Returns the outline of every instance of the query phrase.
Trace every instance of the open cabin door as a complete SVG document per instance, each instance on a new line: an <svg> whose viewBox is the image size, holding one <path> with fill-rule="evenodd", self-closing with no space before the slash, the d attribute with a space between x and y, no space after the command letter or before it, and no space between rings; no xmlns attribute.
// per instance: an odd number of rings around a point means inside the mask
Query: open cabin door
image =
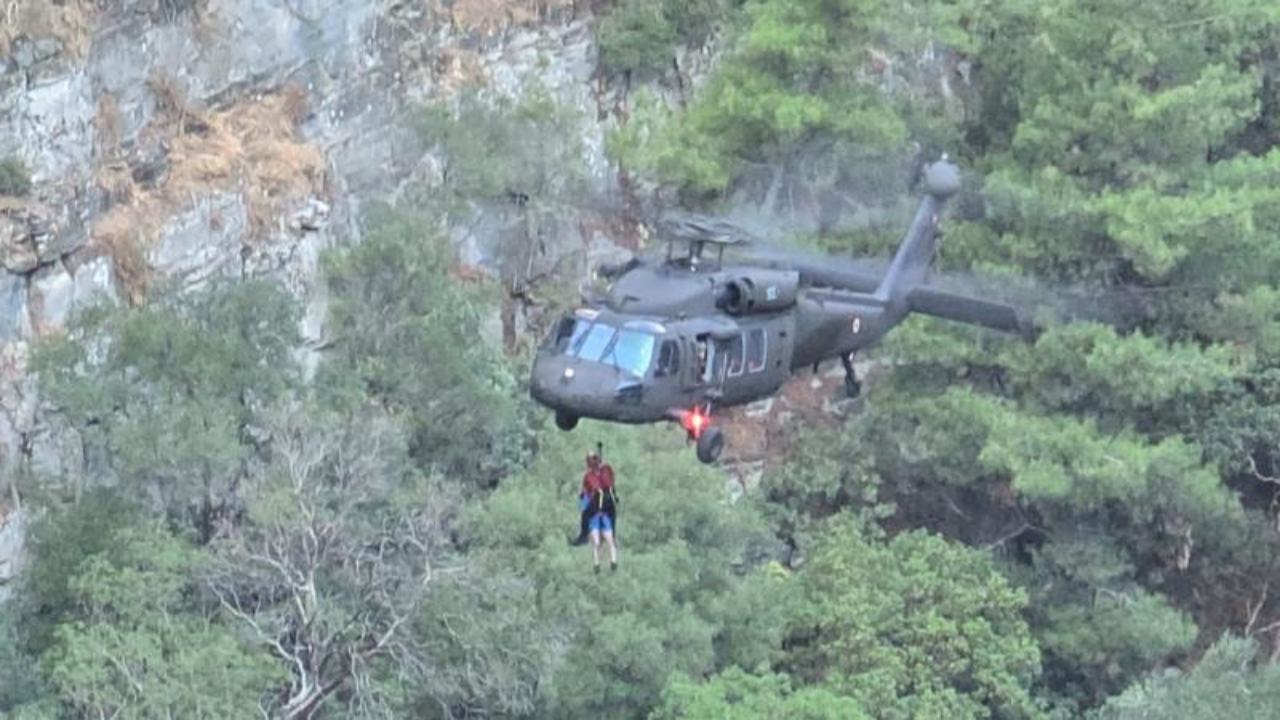
<svg viewBox="0 0 1280 720"><path fill-rule="evenodd" d="M721 385L723 381L725 354L722 344L709 333L696 334L688 343L690 360L683 378L686 389Z"/></svg>

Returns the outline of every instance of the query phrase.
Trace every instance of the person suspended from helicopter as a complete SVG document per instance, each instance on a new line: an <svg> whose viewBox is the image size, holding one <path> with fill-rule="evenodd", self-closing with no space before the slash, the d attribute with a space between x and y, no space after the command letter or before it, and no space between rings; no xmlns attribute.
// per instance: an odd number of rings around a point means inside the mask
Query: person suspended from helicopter
<svg viewBox="0 0 1280 720"><path fill-rule="evenodd" d="M585 544L589 536L592 546L595 569L599 573L599 549L602 538L609 546L611 571L617 568L617 551L615 538L617 499L615 487L614 471L608 463L603 462L600 451L587 453L586 461L587 469L584 474L578 498L581 515L579 536L571 542L575 545Z"/></svg>

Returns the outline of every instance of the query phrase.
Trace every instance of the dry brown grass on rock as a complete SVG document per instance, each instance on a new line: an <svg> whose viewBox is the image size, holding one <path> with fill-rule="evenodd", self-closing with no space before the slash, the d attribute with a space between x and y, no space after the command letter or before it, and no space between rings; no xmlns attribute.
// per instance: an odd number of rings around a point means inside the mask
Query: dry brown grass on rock
<svg viewBox="0 0 1280 720"><path fill-rule="evenodd" d="M95 128L95 149L99 158L113 158L119 150L121 141L123 121L118 103L113 94L109 92L103 92L99 98L93 123Z"/></svg>
<svg viewBox="0 0 1280 720"><path fill-rule="evenodd" d="M188 89L184 81L166 73L158 72L147 78L147 85L155 99L157 113L174 125L175 131L179 136L184 135L191 131L200 132L204 130L204 114L188 98Z"/></svg>
<svg viewBox="0 0 1280 720"><path fill-rule="evenodd" d="M455 26L467 31L474 30L489 32L502 29L507 23L507 9L505 0L457 0L451 9L452 20Z"/></svg>
<svg viewBox="0 0 1280 720"><path fill-rule="evenodd" d="M93 22L96 14L92 3L87 0L69 0L58 6L50 0L0 0L0 59L8 59L12 53L14 44L20 37L35 41L49 39L57 40L62 46L62 52L73 59L82 58L88 50Z"/></svg>
<svg viewBox="0 0 1280 720"><path fill-rule="evenodd" d="M235 155L242 173L241 184L245 191L251 227L256 239L260 239L269 228L271 219L284 211L289 201L320 192L323 187L324 156L317 150L296 138L296 125L306 114L305 95L298 89L286 89L259 102L234 107L225 114L214 118L214 122L224 124L225 135L238 144Z"/></svg>
<svg viewBox="0 0 1280 720"><path fill-rule="evenodd" d="M579 3L586 5L582 0L456 0L451 9L451 18L455 26L465 31L478 31L489 35L514 26L518 27L534 25L548 19L572 14Z"/></svg>
<svg viewBox="0 0 1280 720"><path fill-rule="evenodd" d="M167 221L190 205L193 199L213 191L241 193L249 215L251 236L244 241L263 240L273 225L272 221L303 198L324 190L324 155L297 137L297 124L306 114L305 94L299 89L291 88L253 102L239 103L218 112L202 113L187 105L178 91L163 98L163 119L144 133L147 141L169 145L169 173L161 185L152 191L129 185L129 200L113 207L93 228L93 238L112 255L119 280L132 297L144 295L149 273L145 260L145 248L155 241ZM107 174L99 177L100 186L109 193L120 189L117 175ZM156 83L162 92L171 87L161 80Z"/></svg>
<svg viewBox="0 0 1280 720"><path fill-rule="evenodd" d="M116 206L94 225L92 233L94 241L111 258L114 273L118 286L124 289L126 301L132 306L138 306L143 300L151 278L150 268L145 259L143 249L154 237L162 225L157 219L162 211L159 201L151 197L140 197L127 204Z"/></svg>
<svg viewBox="0 0 1280 720"><path fill-rule="evenodd" d="M137 192L137 187L128 164L122 161L114 161L101 166L95 174L95 181L98 187L106 197L110 206L130 203Z"/></svg>
<svg viewBox="0 0 1280 720"><path fill-rule="evenodd" d="M209 132L204 135L181 135L172 140L169 156L171 167L170 175L163 188L167 195L180 203L195 193L232 186L235 172L243 163L243 145L238 139L230 135L220 121L212 121L209 126Z"/></svg>

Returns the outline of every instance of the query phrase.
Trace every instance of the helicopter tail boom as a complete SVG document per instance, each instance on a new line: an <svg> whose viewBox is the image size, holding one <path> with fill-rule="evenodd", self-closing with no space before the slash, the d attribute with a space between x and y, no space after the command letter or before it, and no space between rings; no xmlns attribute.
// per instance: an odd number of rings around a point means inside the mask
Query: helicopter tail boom
<svg viewBox="0 0 1280 720"><path fill-rule="evenodd" d="M907 296L908 308L913 312L1017 334L1027 338L1034 337L1034 327L1022 317L1014 306L928 287L922 286L911 289Z"/></svg>
<svg viewBox="0 0 1280 720"><path fill-rule="evenodd" d="M900 304L911 290L925 279L934 258L938 239L938 224L941 213L948 199L958 191L960 185L959 170L944 157L926 170L925 181L927 195L922 201L910 227L875 293L877 298L887 303Z"/></svg>

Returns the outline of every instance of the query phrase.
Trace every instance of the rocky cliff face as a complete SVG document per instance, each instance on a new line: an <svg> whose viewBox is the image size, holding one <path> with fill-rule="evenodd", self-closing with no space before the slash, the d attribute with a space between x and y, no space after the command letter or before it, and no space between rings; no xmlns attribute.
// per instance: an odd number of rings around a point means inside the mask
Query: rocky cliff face
<svg viewBox="0 0 1280 720"><path fill-rule="evenodd" d="M602 117L588 17L568 1L528 2L397 0L158 0L136 3L19 1L7 3L10 22L0 36L0 157L18 157L31 171L34 190L25 198L0 198L0 473L11 476L18 464L41 450L46 432L26 371L27 346L34 337L60 329L72 311L96 300L139 304L152 284L164 279L194 286L214 276L277 276L307 302L307 338L321 342L324 299L317 272L318 254L330 243L358 238L360 206L372 198L394 197L405 182L429 176L435 163L407 122L415 105L451 97L467 82L516 96L531 75L565 104L594 119ZM600 187L611 182L603 150L604 125L592 122L583 129L590 179ZM457 235L473 264L496 267L502 259L472 231Z"/></svg>

